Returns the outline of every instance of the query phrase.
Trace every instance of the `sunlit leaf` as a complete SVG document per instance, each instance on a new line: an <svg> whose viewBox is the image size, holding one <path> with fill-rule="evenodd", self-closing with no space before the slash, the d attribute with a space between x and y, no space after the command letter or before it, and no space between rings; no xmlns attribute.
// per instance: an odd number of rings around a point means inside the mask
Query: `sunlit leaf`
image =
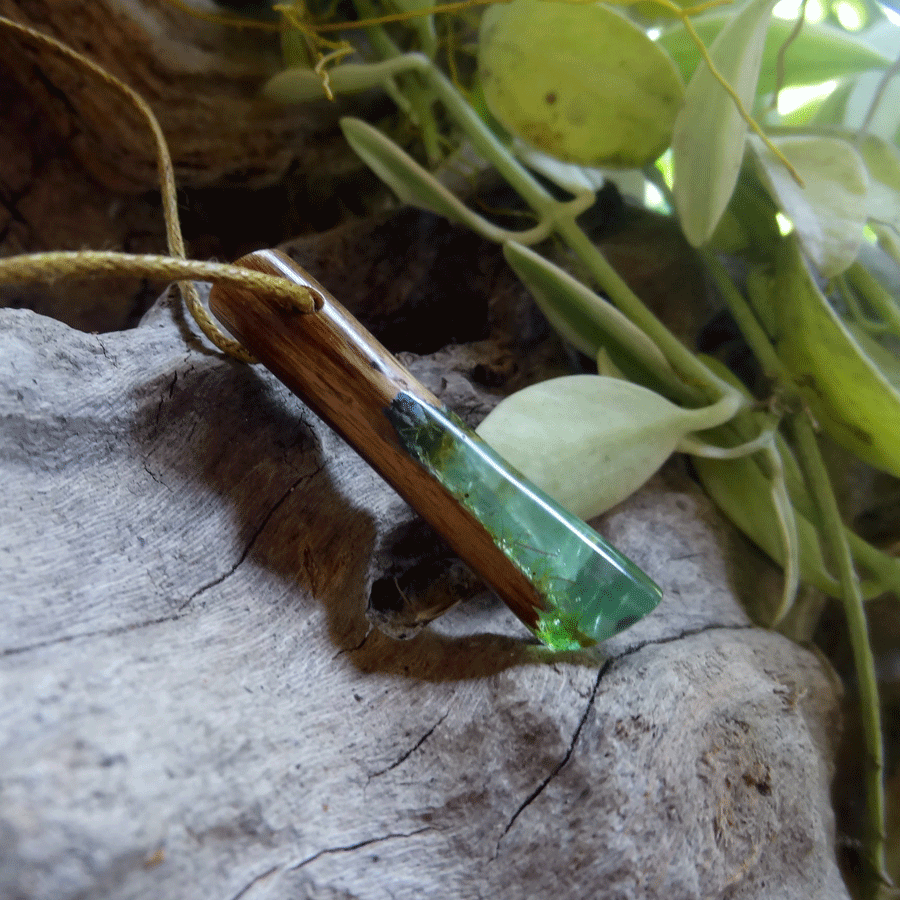
<svg viewBox="0 0 900 900"><path fill-rule="evenodd" d="M676 121L673 139L674 193L675 203L685 235L694 246L701 246L711 237L733 193L744 152L747 127L734 102L704 62L699 66L687 88L683 107ZM753 0L729 20L710 48L710 56L721 74L749 109L755 95L765 37L774 0Z"/></svg>
<svg viewBox="0 0 900 900"><path fill-rule="evenodd" d="M532 481L577 516L587 519L606 511L639 488L673 452L684 435L695 428L698 411L681 409L650 390L620 379L603 376L581 375L552 379L524 389L503 400L477 428L479 435Z"/></svg>
<svg viewBox="0 0 900 900"><path fill-rule="evenodd" d="M872 47L863 39L828 24L805 22L798 36L785 52L785 80L783 86L813 85L861 72L890 67L892 60ZM793 22L773 18L764 46L761 71L757 90L761 93L768 93L775 90L777 82L777 60L779 51L794 27ZM687 82L701 61L699 51L686 32L683 25L679 24L665 31L657 40L670 54ZM713 42L722 29L733 17L733 12L717 12L692 19L698 34L708 47Z"/></svg>
<svg viewBox="0 0 900 900"><path fill-rule="evenodd" d="M535 148L567 162L600 167L639 167L655 160L669 145L672 126L683 96L683 83L669 56L621 13L600 5L575 5L534 0L515 0L511 3L489 6L482 20L478 52L480 77L488 106L501 124Z"/></svg>
<svg viewBox="0 0 900 900"><path fill-rule="evenodd" d="M856 79L848 78L838 84L834 91L822 101L812 116L809 124L816 126L842 125L845 120L848 100L855 88Z"/></svg>
<svg viewBox="0 0 900 900"><path fill-rule="evenodd" d="M773 143L790 161L804 182L803 187L799 186L782 164L759 138L753 135L750 142L761 180L781 210L791 221L806 253L825 277L830 278L842 273L856 258L863 240L863 230L867 217L866 211L868 179L862 159L853 146L841 138L810 136L773 138Z"/></svg>

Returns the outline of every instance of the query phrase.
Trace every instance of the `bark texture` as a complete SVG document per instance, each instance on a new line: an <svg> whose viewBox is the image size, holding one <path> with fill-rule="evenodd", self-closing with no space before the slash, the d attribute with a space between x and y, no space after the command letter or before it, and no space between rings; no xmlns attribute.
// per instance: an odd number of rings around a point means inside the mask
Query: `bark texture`
<svg viewBox="0 0 900 900"><path fill-rule="evenodd" d="M153 109L169 144L179 187L193 187L219 183L227 178L254 185L272 183L293 163L331 173L355 164L335 127L341 107L323 100L299 107L285 107L260 97L261 84L282 67L278 35L215 24L195 18L165 0L0 0L0 14L54 37L94 61L137 92ZM43 115L59 131L86 169L101 183L116 190L139 192L159 187L155 149L146 121L122 94L43 44L0 28L0 50L9 75L24 85ZM185 5L201 13L222 13L212 0L189 0Z"/></svg>
<svg viewBox="0 0 900 900"><path fill-rule="evenodd" d="M750 624L733 588L758 589L732 555L733 538L702 496L675 470L663 473L597 525L663 585L666 597L656 612L597 652L555 656L536 646L503 606L486 594L459 606L410 641L397 642L370 628L364 615L369 588L385 566L383 544L412 514L364 463L266 372L225 361L194 338L173 305L162 303L133 331L90 336L26 311L0 310L0 593L3 613L0 694L0 896L14 900L81 898L358 898L386 900L421 898L846 898L835 862L829 790L837 725L837 689L813 653ZM492 400L467 380L447 352L412 362L414 371L471 422L485 413Z"/></svg>

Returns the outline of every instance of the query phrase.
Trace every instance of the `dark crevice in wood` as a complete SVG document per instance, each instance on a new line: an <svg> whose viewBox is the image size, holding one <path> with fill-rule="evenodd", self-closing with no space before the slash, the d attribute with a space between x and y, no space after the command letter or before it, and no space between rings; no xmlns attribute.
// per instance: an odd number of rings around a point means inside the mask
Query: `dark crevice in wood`
<svg viewBox="0 0 900 900"><path fill-rule="evenodd" d="M509 833L516 821L526 808L535 801L565 766L571 757L589 715L593 708L600 683L604 676L612 666L612 660L608 660L598 672L594 684L583 713L573 734L566 752L561 760L546 777L526 798L511 817L497 843L493 859L496 859L500 851L500 845L504 837Z"/></svg>

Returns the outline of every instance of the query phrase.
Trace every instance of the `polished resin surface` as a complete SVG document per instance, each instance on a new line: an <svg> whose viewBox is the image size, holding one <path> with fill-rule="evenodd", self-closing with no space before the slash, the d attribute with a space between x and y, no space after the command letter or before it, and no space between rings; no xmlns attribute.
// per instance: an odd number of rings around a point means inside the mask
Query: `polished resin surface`
<svg viewBox="0 0 900 900"><path fill-rule="evenodd" d="M482 522L503 554L533 583L543 600L534 633L553 649L568 650L590 646L623 630L654 609L661 599L661 589L629 560L616 551L587 524L567 512L513 468L449 410L427 405L409 393L400 393L385 411L404 449L423 466L465 507Z"/></svg>

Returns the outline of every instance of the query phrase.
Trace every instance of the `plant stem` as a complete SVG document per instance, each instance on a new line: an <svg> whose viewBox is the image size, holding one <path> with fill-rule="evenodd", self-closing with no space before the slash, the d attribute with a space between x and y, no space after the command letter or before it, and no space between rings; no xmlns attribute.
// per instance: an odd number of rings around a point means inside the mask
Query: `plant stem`
<svg viewBox="0 0 900 900"><path fill-rule="evenodd" d="M432 108L432 99L413 73L404 78L401 74L404 92L414 112L414 117L422 131L422 139L427 158L435 165L440 158L439 132ZM407 58L379 25L365 29L367 34L378 54L386 60ZM361 19L376 18L376 11L369 0L354 0L354 4ZM401 66L405 71L415 67Z"/></svg>
<svg viewBox="0 0 900 900"><path fill-rule="evenodd" d="M890 330L892 334L900 336L900 308L897 301L877 280L868 270L857 261L850 266L846 273L853 286L861 293L872 310Z"/></svg>
<svg viewBox="0 0 900 900"><path fill-rule="evenodd" d="M900 560L877 548L849 529L844 530L854 558L873 574L876 580L877 586L873 586L873 590L883 593L890 592L894 594L896 599L900 600Z"/></svg>
<svg viewBox="0 0 900 900"><path fill-rule="evenodd" d="M703 260L742 334L762 367L764 374L771 379L777 379L783 385L789 385L792 380L788 372L777 355L768 337L748 303L734 284L726 269L710 251L702 251Z"/></svg>
<svg viewBox="0 0 900 900"><path fill-rule="evenodd" d="M557 221L556 231L583 263L594 280L607 293L614 304L654 341L683 380L681 387L682 398L695 402L710 403L721 397L731 397L734 413L745 404L745 399L730 385L715 374L692 353L643 303L612 267L600 251L583 232L573 219Z"/></svg>
<svg viewBox="0 0 900 900"><path fill-rule="evenodd" d="M837 569L842 588L844 608L858 682L860 710L866 757L865 775L867 819L864 840L864 858L868 868L865 888L866 896L875 897L880 883L885 883L885 805L883 785L884 754L878 691L873 658L858 577L854 569L850 549L840 516L837 503L808 414L804 410L791 418L792 429L796 440L799 459L822 524L820 532L827 541Z"/></svg>
<svg viewBox="0 0 900 900"><path fill-rule="evenodd" d="M790 376L778 357L769 339L750 306L734 284L725 268L712 253L704 252L703 256L705 264L737 323L745 339L768 377L777 380L782 391L792 382ZM900 600L900 561L877 549L842 524L841 529L852 550L852 556L876 577L878 585L867 585L867 594L890 591L896 593ZM801 514L812 520L810 505L806 496L805 485L794 483L789 486L793 504ZM739 416L732 423L736 428L743 422Z"/></svg>
<svg viewBox="0 0 900 900"><path fill-rule="evenodd" d="M890 331L890 326L883 321L870 318L863 310L849 283L846 273L837 276L833 281L842 299L847 307L849 314L853 321L861 328L873 335L883 334ZM857 288L862 289L858 283Z"/></svg>
<svg viewBox="0 0 900 900"><path fill-rule="evenodd" d="M575 253L599 286L608 293L613 303L654 341L683 380L671 379L667 386L679 400L700 404L714 402L721 397L729 395L736 411L746 402L729 384L721 379L692 354L639 299L580 228L567 204L556 201L512 155L459 93L451 82L422 54L411 54L406 57L411 67L421 72L449 112L466 134L473 146L523 198L543 221L551 223L555 231Z"/></svg>

